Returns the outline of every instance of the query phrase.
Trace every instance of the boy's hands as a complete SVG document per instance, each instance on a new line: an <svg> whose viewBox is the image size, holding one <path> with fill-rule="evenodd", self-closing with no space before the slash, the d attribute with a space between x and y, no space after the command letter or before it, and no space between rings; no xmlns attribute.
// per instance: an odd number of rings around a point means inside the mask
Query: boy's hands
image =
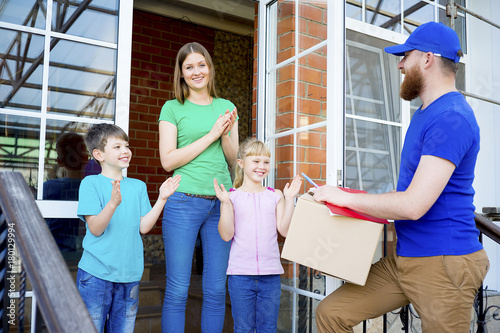
<svg viewBox="0 0 500 333"><path fill-rule="evenodd" d="M293 199L296 197L300 190L300 188L302 184L302 180L299 175L296 175L292 181L291 186L288 182L285 186L283 190L283 194L286 200L287 199Z"/></svg>
<svg viewBox="0 0 500 333"><path fill-rule="evenodd" d="M227 192L223 184L220 185L220 188L216 179L214 177L214 187L217 198L221 201L221 203L225 204L229 203L230 199L229 192Z"/></svg>
<svg viewBox="0 0 500 333"><path fill-rule="evenodd" d="M120 188L120 180L113 180L111 181L112 185L112 190L110 202L115 208L118 207L122 200L122 198Z"/></svg>
<svg viewBox="0 0 500 333"><path fill-rule="evenodd" d="M177 175L173 177L170 177L161 185L159 190L160 194L160 199L165 200L174 193L177 189L179 185L181 179L181 175Z"/></svg>

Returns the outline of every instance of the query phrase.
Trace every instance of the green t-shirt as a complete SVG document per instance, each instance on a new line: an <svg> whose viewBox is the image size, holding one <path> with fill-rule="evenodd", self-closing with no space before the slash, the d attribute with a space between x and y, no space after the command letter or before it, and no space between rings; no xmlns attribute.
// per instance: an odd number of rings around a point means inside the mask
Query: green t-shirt
<svg viewBox="0 0 500 333"><path fill-rule="evenodd" d="M198 105L186 100L183 105L175 99L166 102L161 110L159 121L166 121L171 123L177 127L177 148L182 148L194 142L210 132L219 115L224 115L226 110L232 111L235 107L233 103L227 100L216 97L210 105ZM209 146L199 155L188 163L178 168L174 171L174 175L180 174L182 176L180 184L177 191L187 193L202 195L215 195L213 184L214 178L227 189L231 188L231 180L226 160L222 148L220 138Z"/></svg>

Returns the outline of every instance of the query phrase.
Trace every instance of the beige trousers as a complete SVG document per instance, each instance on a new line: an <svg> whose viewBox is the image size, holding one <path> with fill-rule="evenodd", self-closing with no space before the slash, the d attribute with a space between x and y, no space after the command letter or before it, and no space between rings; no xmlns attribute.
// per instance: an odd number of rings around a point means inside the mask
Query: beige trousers
<svg viewBox="0 0 500 333"><path fill-rule="evenodd" d="M316 311L316 320L318 332L322 333L329 332L353 332L352 328L364 320L377 317L411 303L421 319L423 333L469 333L472 306L476 294L489 268L489 261L485 251L481 250L471 254L460 256L406 257L397 256L394 252L372 265L366 284L362 286L346 283L336 290L322 301Z"/></svg>

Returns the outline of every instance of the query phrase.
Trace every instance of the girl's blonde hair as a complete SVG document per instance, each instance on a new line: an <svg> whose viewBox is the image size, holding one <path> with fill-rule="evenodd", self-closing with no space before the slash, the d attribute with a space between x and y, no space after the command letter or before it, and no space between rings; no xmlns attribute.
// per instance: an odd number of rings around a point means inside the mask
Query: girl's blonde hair
<svg viewBox="0 0 500 333"><path fill-rule="evenodd" d="M268 147L265 143L254 138L248 138L241 143L239 149L237 159L243 161L246 157L251 156L264 156L271 157L270 151ZM237 162L235 168L235 177L233 185L234 188L239 188L243 184L244 176L244 171Z"/></svg>
<svg viewBox="0 0 500 333"><path fill-rule="evenodd" d="M187 57L192 53L199 53L204 57L210 72L207 89L208 88L209 96L217 98L215 83L215 71L214 64L210 55L206 48L200 44L196 42L188 43L181 47L177 54L174 72L174 91L176 99L183 105L185 100L189 95L189 88L187 84L182 76L182 65Z"/></svg>

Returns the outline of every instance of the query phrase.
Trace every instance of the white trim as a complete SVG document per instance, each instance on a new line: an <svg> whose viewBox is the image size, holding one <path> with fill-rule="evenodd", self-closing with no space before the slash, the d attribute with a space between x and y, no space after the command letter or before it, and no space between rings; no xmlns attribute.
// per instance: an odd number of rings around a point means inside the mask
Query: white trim
<svg viewBox="0 0 500 333"><path fill-rule="evenodd" d="M77 214L76 214L78 206L78 201L67 201L45 200L36 200L37 205L41 213L44 218L77 218Z"/></svg>
<svg viewBox="0 0 500 333"><path fill-rule="evenodd" d="M327 152L326 160L327 174L326 184L337 185L337 170L341 170L343 179L344 175L345 152L344 147L345 127L344 123L345 103L345 61L346 47L345 34L346 28L345 5L345 1L329 0L327 6L327 22L329 22L327 29L328 40L327 49L327 70L328 74L327 79L327 145ZM341 281L330 277L326 277L326 296L341 285Z"/></svg>
<svg viewBox="0 0 500 333"><path fill-rule="evenodd" d="M50 68L50 49L51 37L46 35L44 42L44 52L42 76L41 106L40 120L39 153L37 184L38 188L37 195L37 199L43 199L43 187L45 168L45 157L46 135L46 119L48 103L48 91ZM52 9L53 1L49 0L47 2L46 24L45 29L50 32L52 19Z"/></svg>
<svg viewBox="0 0 500 333"><path fill-rule="evenodd" d="M256 135L257 139L263 140L264 136L264 126L266 95L266 57L267 31L266 27L267 15L267 3L271 1L259 1L259 13L258 46L257 44L258 51L257 78L258 86L257 90Z"/></svg>
<svg viewBox="0 0 500 333"><path fill-rule="evenodd" d="M68 40L107 48L116 49L118 44L102 41L96 40L84 37L81 37L73 35L50 31L37 28L34 28L16 24L0 21L0 29L4 29L13 31L18 32L29 33L48 37L59 38L63 40ZM50 28L50 22L47 18L46 22L46 30L48 25ZM47 1L47 9L49 6L49 2L52 6L52 1ZM52 11L46 16L52 18Z"/></svg>
<svg viewBox="0 0 500 333"><path fill-rule="evenodd" d="M117 44L103 41L96 40L84 37L81 37L73 35L56 32L49 32L47 35L53 38L59 38L62 40L67 40L97 46L113 49L117 49Z"/></svg>
<svg viewBox="0 0 500 333"><path fill-rule="evenodd" d="M130 93L132 45L133 6L133 2L121 0L120 3L118 22L118 45L117 56L116 77L115 124L123 129L127 134L129 130Z"/></svg>

